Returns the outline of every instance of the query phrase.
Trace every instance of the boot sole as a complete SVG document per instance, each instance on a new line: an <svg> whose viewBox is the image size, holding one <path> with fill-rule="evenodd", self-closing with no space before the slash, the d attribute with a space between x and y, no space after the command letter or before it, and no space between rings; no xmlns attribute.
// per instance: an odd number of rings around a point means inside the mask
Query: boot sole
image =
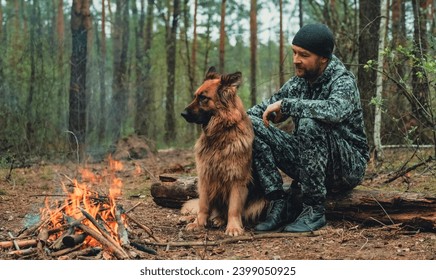
<svg viewBox="0 0 436 280"><path fill-rule="evenodd" d="M255 230L252 232L255 234L260 234L273 233L282 232L285 227L286 226L280 226L280 227L274 230L265 231L261 231Z"/></svg>

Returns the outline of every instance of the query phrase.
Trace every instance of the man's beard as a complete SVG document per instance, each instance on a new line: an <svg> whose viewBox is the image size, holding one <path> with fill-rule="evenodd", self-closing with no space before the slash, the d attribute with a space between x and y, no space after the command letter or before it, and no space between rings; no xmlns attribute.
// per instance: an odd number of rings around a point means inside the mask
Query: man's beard
<svg viewBox="0 0 436 280"><path fill-rule="evenodd" d="M319 68L307 70L307 69L296 68L303 71L304 72L300 75L296 74L299 76L297 77L303 78L307 80L312 81L316 79L320 74Z"/></svg>
<svg viewBox="0 0 436 280"><path fill-rule="evenodd" d="M310 69L304 68L300 68L297 66L295 66L297 71L297 76L301 78L303 78L309 81L313 81L317 79L321 74L320 68L321 70L321 64L318 62L314 68ZM298 73L298 71L302 71L302 74Z"/></svg>

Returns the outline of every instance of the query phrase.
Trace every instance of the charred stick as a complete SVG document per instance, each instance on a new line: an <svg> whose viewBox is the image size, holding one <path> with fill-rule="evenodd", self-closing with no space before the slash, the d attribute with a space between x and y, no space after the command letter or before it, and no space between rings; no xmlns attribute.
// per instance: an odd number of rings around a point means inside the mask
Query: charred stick
<svg viewBox="0 0 436 280"><path fill-rule="evenodd" d="M104 238L106 237L102 234L101 234L95 230L85 225L82 224L78 226L78 227L98 241L102 246L107 248L109 251L113 252L115 256L119 259L129 259L128 255L127 254L112 238L110 239Z"/></svg>
<svg viewBox="0 0 436 280"><path fill-rule="evenodd" d="M122 250L121 246L119 245L117 241L113 239L101 225L85 210L79 207L80 210L83 214L98 230L104 238L110 242L116 247ZM82 223L79 227L83 225Z"/></svg>
<svg viewBox="0 0 436 280"><path fill-rule="evenodd" d="M99 254L102 250L102 248L100 247L90 247L74 252L73 252L70 254L69 255L70 258L74 258L80 256L95 256Z"/></svg>
<svg viewBox="0 0 436 280"><path fill-rule="evenodd" d="M65 247L70 248L74 247L77 245L81 244L85 239L88 236L87 233L82 233L80 234L76 234L64 236L62 239L62 242Z"/></svg>
<svg viewBox="0 0 436 280"><path fill-rule="evenodd" d="M113 237L114 236L117 236L117 232L115 232L115 231L107 221L108 220L103 219L100 215L101 214L97 214L96 219L97 217L97 223L99 223L100 227L100 229L105 230L105 231L107 234L111 233ZM105 226L107 227L104 227Z"/></svg>
<svg viewBox="0 0 436 280"><path fill-rule="evenodd" d="M131 242L131 246L137 249L138 250L154 255L157 255L157 251L154 250L141 244L135 242Z"/></svg>
<svg viewBox="0 0 436 280"><path fill-rule="evenodd" d="M55 228L49 230L49 235L51 235L59 232L64 231L68 229L71 229L78 226L84 219L87 219L84 217L79 218L81 219L75 220L71 220L71 218L67 217L67 221L69 219L72 221L68 221L68 223ZM68 233L71 234L72 232Z"/></svg>
<svg viewBox="0 0 436 280"><path fill-rule="evenodd" d="M63 239L66 236L70 235L74 233L74 229L73 227L69 227L64 233L51 244L50 248L54 250L59 250L64 246Z"/></svg>
<svg viewBox="0 0 436 280"><path fill-rule="evenodd" d="M79 249L82 245L83 244L78 244L80 245L73 246L75 247L67 248L54 252L53 252L49 255L52 257L59 257L74 251Z"/></svg>

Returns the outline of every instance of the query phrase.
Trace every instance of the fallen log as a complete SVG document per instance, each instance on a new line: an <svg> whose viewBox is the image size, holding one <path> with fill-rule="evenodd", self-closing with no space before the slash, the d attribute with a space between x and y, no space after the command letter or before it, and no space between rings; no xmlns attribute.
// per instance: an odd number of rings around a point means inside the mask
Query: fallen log
<svg viewBox="0 0 436 280"><path fill-rule="evenodd" d="M372 224L376 223L384 225L388 225L400 223L406 226L417 229L427 231L436 231L436 197L420 193L384 191L376 190L355 189L349 193L341 196L333 196L328 198L326 206L327 214L327 219L340 219L349 220Z"/></svg>
<svg viewBox="0 0 436 280"><path fill-rule="evenodd" d="M180 208L184 202L192 198L198 197L197 190L197 177L185 177L175 174L176 175L168 174L164 174L159 176L160 181L154 182L151 186L151 194L155 203L159 205L164 207L175 208Z"/></svg>
<svg viewBox="0 0 436 280"><path fill-rule="evenodd" d="M370 225L376 224L383 225L401 224L410 228L423 231L436 231L436 196L432 196L421 193L385 191L381 190L367 189L359 187L346 194L341 195L329 196L326 203L326 215L328 220L347 220ZM164 207L175 208L180 208L183 203L189 199L199 197L196 191L197 181L195 177L184 177L177 175L173 175L165 174L160 182L155 182L151 188L151 193L156 204Z"/></svg>

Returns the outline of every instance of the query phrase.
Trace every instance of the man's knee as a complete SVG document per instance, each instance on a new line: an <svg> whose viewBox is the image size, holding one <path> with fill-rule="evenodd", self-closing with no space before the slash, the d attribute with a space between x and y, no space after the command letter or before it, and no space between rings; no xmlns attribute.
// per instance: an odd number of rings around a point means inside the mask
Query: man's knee
<svg viewBox="0 0 436 280"><path fill-rule="evenodd" d="M298 133L308 133L312 135L321 133L325 133L325 129L324 128L320 122L310 118L301 118L298 122Z"/></svg>

